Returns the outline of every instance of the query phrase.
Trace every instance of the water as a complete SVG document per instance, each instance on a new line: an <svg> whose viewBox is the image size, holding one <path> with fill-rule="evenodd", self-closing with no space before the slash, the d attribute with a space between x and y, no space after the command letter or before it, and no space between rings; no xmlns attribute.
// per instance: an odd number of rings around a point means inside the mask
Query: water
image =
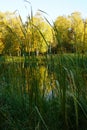
<svg viewBox="0 0 87 130"><path fill-rule="evenodd" d="M38 94L38 93L42 96L47 98L52 96L52 93L54 89L55 91L56 80L55 76L55 72L54 72L52 67L50 65L46 65L30 64L26 64L23 62L19 62L21 63L4 63L0 64L0 88L2 88L15 93L15 92L21 94L19 93L26 94L33 93L33 95Z"/></svg>

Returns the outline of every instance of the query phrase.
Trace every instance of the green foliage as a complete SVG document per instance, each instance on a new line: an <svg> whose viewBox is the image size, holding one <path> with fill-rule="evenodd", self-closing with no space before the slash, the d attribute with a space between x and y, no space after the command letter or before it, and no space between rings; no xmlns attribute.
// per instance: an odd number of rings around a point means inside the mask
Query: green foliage
<svg viewBox="0 0 87 130"><path fill-rule="evenodd" d="M0 90L0 128L3 130L8 129L15 130L13 129L21 130L19 129L26 130L31 129L51 130L56 129L54 130L62 129L60 130L66 129L66 130L70 129L72 130L77 129L81 130L87 128L87 98L86 94L87 88L86 90L87 83L86 79L87 77L86 72L87 74L87 56L79 55L67 55L61 54L63 55L59 55L51 56L43 62L44 58L36 60L32 58L33 59L28 62L30 63L20 62L15 62L11 61L3 63L0 64L0 68L1 72L0 79L1 86Z"/></svg>

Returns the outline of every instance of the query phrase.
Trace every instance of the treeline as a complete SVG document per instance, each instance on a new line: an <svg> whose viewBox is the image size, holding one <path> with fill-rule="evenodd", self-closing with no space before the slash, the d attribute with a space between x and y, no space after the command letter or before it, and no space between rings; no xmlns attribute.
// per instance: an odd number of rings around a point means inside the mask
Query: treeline
<svg viewBox="0 0 87 130"><path fill-rule="evenodd" d="M21 17L16 15L14 14L16 13L6 12L4 13L0 12L0 54L3 55L8 55L19 56L35 54L36 55L50 53L54 53L52 54L63 52L68 52L72 53L75 52L79 52L81 53L86 52L87 48L87 19L83 19L80 12L75 12L71 14L68 16L58 16L55 21L51 24L45 17L44 19L42 12L37 12L36 15L32 16L33 15L28 16L26 21L27 22L23 23Z"/></svg>

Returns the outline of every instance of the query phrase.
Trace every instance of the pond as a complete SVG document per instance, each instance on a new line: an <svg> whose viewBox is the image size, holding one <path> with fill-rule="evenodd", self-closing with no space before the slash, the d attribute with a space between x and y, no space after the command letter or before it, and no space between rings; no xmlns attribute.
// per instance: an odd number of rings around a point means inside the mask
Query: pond
<svg viewBox="0 0 87 130"><path fill-rule="evenodd" d="M34 96L38 94L44 97L53 96L49 94L52 94L52 91L55 91L55 87L57 83L55 75L55 72L53 66L49 65L38 65L38 63L34 64L30 64L22 62L18 63L4 63L0 64L0 87L4 89L8 90L14 93L16 92L17 93L27 94L32 93Z"/></svg>

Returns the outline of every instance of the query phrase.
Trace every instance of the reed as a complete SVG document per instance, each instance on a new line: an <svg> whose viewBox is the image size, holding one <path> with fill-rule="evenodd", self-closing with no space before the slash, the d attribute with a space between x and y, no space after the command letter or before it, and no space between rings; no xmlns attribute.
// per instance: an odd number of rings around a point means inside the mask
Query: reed
<svg viewBox="0 0 87 130"><path fill-rule="evenodd" d="M21 61L22 62L16 62L16 60L10 60L4 62L0 62L0 72L1 70L0 77L0 129L3 130L65 130L82 130L82 129L86 130L87 128L87 98L86 94L87 90L86 85L87 87L87 56L76 53L77 54L64 54L61 48L61 53L54 55L53 56L51 52L49 56L41 56L37 57L32 55L33 56L27 57L25 54L24 57ZM47 42L44 36L40 30L33 24L33 21L31 21L32 31L32 43L34 42L33 33L33 27L36 27L39 32L47 45ZM58 43L61 44L61 38L59 37L59 33L55 25L54 27L54 33ZM26 41L27 29L22 23L20 26L25 38L25 43ZM15 34L11 28L7 26L7 29L12 32L15 37L20 38ZM31 9L31 18L33 17L33 13ZM30 44L28 40L26 44ZM21 45L21 38L19 41Z"/></svg>

